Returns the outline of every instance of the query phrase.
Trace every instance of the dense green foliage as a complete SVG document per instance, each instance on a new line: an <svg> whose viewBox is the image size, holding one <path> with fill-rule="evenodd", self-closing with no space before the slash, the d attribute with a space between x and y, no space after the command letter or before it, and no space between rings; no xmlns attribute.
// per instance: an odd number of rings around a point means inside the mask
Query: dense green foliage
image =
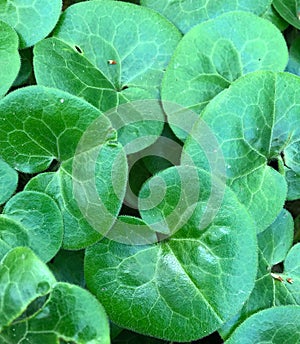
<svg viewBox="0 0 300 344"><path fill-rule="evenodd" d="M300 326L300 144L300 8L295 0L224 1L152 0L129 1L97 0L84 1L4 0L0 2L0 288L0 344L30 343L34 344L183 343L300 343Z"/></svg>

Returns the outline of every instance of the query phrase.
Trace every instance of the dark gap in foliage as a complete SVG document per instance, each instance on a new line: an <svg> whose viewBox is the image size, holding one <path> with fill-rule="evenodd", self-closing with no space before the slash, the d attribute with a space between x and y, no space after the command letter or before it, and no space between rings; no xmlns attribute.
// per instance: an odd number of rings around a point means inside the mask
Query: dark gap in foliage
<svg viewBox="0 0 300 344"><path fill-rule="evenodd" d="M279 262L281 263L278 263L272 266L271 271L273 273L282 273L284 269L284 267L283 262Z"/></svg>
<svg viewBox="0 0 300 344"><path fill-rule="evenodd" d="M286 201L284 208L288 210L290 212L294 219L298 216L300 215L300 200L296 200L294 201Z"/></svg>
<svg viewBox="0 0 300 344"><path fill-rule="evenodd" d="M125 204L123 204L120 211L119 215L123 215L132 216L139 218L141 218L138 210L130 207Z"/></svg>
<svg viewBox="0 0 300 344"><path fill-rule="evenodd" d="M121 87L121 91L125 90L129 88L127 85L125 85Z"/></svg>
<svg viewBox="0 0 300 344"><path fill-rule="evenodd" d="M279 164L278 159L271 159L268 163L268 165L274 169L274 170L279 171Z"/></svg>
<svg viewBox="0 0 300 344"><path fill-rule="evenodd" d="M41 296L37 298L31 302L23 313L16 319L15 320L16 323L30 317L35 314L44 306L48 299L50 295L50 292L49 294L42 296Z"/></svg>
<svg viewBox="0 0 300 344"><path fill-rule="evenodd" d="M16 193L23 191L27 183L34 177L39 173L31 174L20 172L18 172L19 177L18 178L18 183L15 194Z"/></svg>
<svg viewBox="0 0 300 344"><path fill-rule="evenodd" d="M83 52L81 48L79 46L75 45L75 48L78 53L82 54Z"/></svg>
<svg viewBox="0 0 300 344"><path fill-rule="evenodd" d="M58 170L60 166L60 162L58 160L54 159L53 159L50 165L46 171L44 172L54 172L58 171Z"/></svg>

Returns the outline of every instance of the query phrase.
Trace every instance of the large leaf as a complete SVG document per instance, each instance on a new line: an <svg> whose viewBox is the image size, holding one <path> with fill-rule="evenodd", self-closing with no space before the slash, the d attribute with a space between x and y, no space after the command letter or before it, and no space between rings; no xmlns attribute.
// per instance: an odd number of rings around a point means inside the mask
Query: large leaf
<svg viewBox="0 0 300 344"><path fill-rule="evenodd" d="M2 204L8 200L14 192L16 189L18 181L18 176L17 172L1 159L0 160L0 204Z"/></svg>
<svg viewBox="0 0 300 344"><path fill-rule="evenodd" d="M40 43L35 49L35 70L38 83L44 85L57 87L83 97L103 110L116 105L120 102L139 99L150 99L159 97L159 89L163 73L177 44L181 37L180 33L171 23L152 11L145 8L126 3L110 1L89 1L73 5L64 12L54 32L54 36L65 42L52 39Z"/></svg>
<svg viewBox="0 0 300 344"><path fill-rule="evenodd" d="M7 23L15 29L19 35L20 39L20 47L23 48L33 45L48 35L54 28L58 20L61 10L62 4L62 0L53 0L49 1L45 0L37 0L33 1L21 0L2 0L0 3L0 19Z"/></svg>
<svg viewBox="0 0 300 344"><path fill-rule="evenodd" d="M244 343L242 344L265 343L280 344L284 342L291 344L297 344L300 340L299 324L300 312L300 306L280 306L282 307L271 308L257 313L248 319L240 326L237 329L229 339L224 343L229 344Z"/></svg>
<svg viewBox="0 0 300 344"><path fill-rule="evenodd" d="M162 85L162 101L174 102L199 113L208 104L210 100L242 75L258 70L264 70L283 71L288 61L288 56L286 44L280 31L268 21L246 12L230 12L196 26L184 37L177 47L165 74ZM164 106L172 126L173 114L169 109L167 102ZM182 140L187 136L180 133L173 127L174 131ZM189 120L182 116L182 122Z"/></svg>
<svg viewBox="0 0 300 344"><path fill-rule="evenodd" d="M299 263L300 245L297 245L290 250L293 241L294 225L292 217L286 210L283 209L273 224L264 231L258 235L259 257L258 261L259 265L255 286L249 298L239 313L219 330L223 338L227 338L238 325L247 318L258 311L275 306L286 305L290 304L295 305L300 305L300 297L297 285L299 286L300 280L300 271L298 267ZM284 270L282 274L277 271L272 272L272 267L284 261Z"/></svg>
<svg viewBox="0 0 300 344"><path fill-rule="evenodd" d="M282 17L290 24L299 29L300 29L300 23L299 19L300 13L300 8L298 0L273 0L273 4L275 8Z"/></svg>
<svg viewBox="0 0 300 344"><path fill-rule="evenodd" d="M174 236L165 241L151 245L137 246L125 245L106 239L86 249L85 266L85 275L88 287L102 302L113 322L121 326L144 334L175 341L188 341L205 336L217 329L225 321L230 318L240 309L252 290L257 268L256 240L255 229L251 220L244 208L237 200L234 194L227 187L218 212L207 227L202 230L199 229L199 223L207 205L210 194L210 178L206 173L186 167L173 167L157 174L166 185L165 199L170 200L167 207L154 206L152 214L160 220L158 213L166 217L171 210L179 211L171 200L185 194L186 188L175 187L180 174L185 181L184 185L189 189L188 180L196 188L195 180L188 179L189 174L196 177L198 172L201 189L195 214ZM181 202L181 212L188 215L191 204ZM162 196L159 189L154 188L152 195L154 201Z"/></svg>
<svg viewBox="0 0 300 344"><path fill-rule="evenodd" d="M51 163L55 159L61 162L72 158L75 154L77 145L83 133L95 119L103 125L98 127L99 130L97 143L104 142L110 139L114 139L113 131L108 120L96 109L85 101L80 99L65 92L54 89L37 86L30 86L11 93L0 101L0 132L1 136L0 143L0 153L3 159L7 161L11 166L22 172L31 173L39 172L45 170Z"/></svg>
<svg viewBox="0 0 300 344"><path fill-rule="evenodd" d="M62 243L63 229L62 217L59 209L55 202L47 195L40 192L24 191L18 193L7 202L4 208L3 213L0 218L1 228L1 256L13 247L20 246L28 246L38 255L40 259L47 262L57 253Z"/></svg>
<svg viewBox="0 0 300 344"><path fill-rule="evenodd" d="M205 156L206 152L196 143L193 137L204 133L201 127L205 123L215 135L223 154L226 164L226 170L227 182L237 194L239 198L246 206L255 220L259 231L264 229L273 222L280 211L286 198L286 182L284 176L268 165L278 161L279 165L285 164L295 174L300 174L297 150L299 139L299 115L300 79L288 73L256 72L245 76L236 81L229 89L223 92L209 104L202 114L201 118L194 128L185 146L183 162L188 158L193 160L196 165L205 169L209 169L209 165Z"/></svg>
<svg viewBox="0 0 300 344"><path fill-rule="evenodd" d="M0 324L0 331L5 326L7 326L19 316L20 316L30 303L39 297L49 293L56 280L50 271L32 252L29 248L18 247L9 252L0 263L0 307L1 311Z"/></svg>
<svg viewBox="0 0 300 344"><path fill-rule="evenodd" d="M58 343L62 340L65 342L70 342L78 344L94 344L98 343L105 344L110 344L108 319L102 306L89 292L76 286L66 283L57 283L54 287L48 300L40 311L26 321L16 323L4 330L0 337L4 340L10 340L14 337L14 343L24 341L33 344L38 344L43 343L47 344Z"/></svg>
<svg viewBox="0 0 300 344"><path fill-rule="evenodd" d="M251 1L247 0L223 0L219 1L211 0L200 0L196 1L184 0L167 0L163 1L157 0L141 0L141 4L157 11L168 18L172 22L184 33L190 30L194 26L200 23L216 17L223 13L238 10L253 12L255 14L260 15L265 12L272 1L268 0Z"/></svg>
<svg viewBox="0 0 300 344"><path fill-rule="evenodd" d="M18 47L19 43L18 37L15 31L8 25L0 20L0 64L1 76L0 93L0 97L4 95L9 89L13 83L19 71L21 63L20 58L18 51ZM1 10L1 3L0 5L0 12Z"/></svg>

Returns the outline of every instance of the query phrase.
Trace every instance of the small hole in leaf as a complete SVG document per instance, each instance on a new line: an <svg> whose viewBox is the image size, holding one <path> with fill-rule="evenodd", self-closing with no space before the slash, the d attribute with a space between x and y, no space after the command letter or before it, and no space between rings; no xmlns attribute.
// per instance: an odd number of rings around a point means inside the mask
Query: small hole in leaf
<svg viewBox="0 0 300 344"><path fill-rule="evenodd" d="M283 262L279 262L281 263L278 263L272 266L271 271L273 273L283 273L284 267Z"/></svg>
<svg viewBox="0 0 300 344"><path fill-rule="evenodd" d="M125 86L122 86L121 91L129 88L127 85L123 85Z"/></svg>
<svg viewBox="0 0 300 344"><path fill-rule="evenodd" d="M79 46L75 45L75 48L78 53L82 54L83 52L81 48Z"/></svg>

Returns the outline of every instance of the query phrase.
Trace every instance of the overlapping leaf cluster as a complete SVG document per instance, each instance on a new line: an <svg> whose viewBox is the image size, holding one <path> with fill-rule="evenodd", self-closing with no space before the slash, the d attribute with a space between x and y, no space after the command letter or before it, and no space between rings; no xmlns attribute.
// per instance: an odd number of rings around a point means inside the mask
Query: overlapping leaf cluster
<svg viewBox="0 0 300 344"><path fill-rule="evenodd" d="M296 0L227 1L147 0L125 2L104 0L75 1L11 0L0 4L0 184L0 260L0 343L53 343L64 342L87 343L162 343L166 341L190 342L218 332L226 343L290 342L300 342L300 253L297 229L299 211L293 207L300 198L300 156L299 152L300 116L299 12ZM129 183L137 196L136 210L128 209ZM171 141L176 143L176 153L171 153Z"/></svg>

